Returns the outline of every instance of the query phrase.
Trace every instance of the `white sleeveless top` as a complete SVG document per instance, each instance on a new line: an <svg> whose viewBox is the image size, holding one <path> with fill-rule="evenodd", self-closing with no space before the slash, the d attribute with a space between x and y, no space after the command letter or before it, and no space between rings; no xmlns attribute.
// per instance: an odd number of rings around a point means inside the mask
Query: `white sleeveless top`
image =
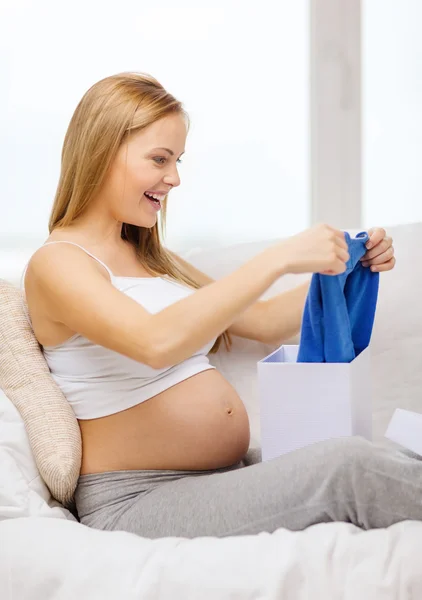
<svg viewBox="0 0 422 600"><path fill-rule="evenodd" d="M65 342L55 346L43 346L43 353L53 378L60 388L72 407L77 419L93 419L117 413L147 400L180 382L202 371L216 368L209 363L207 355L215 343L216 337L189 358L175 365L161 369L154 369L142 363L94 343L79 334L76 334ZM196 290L166 277L116 277L105 264L81 246L73 242L56 241L43 244L68 243L79 247L104 267L109 274L113 286L136 301L151 313L156 313L173 303L188 296Z"/></svg>

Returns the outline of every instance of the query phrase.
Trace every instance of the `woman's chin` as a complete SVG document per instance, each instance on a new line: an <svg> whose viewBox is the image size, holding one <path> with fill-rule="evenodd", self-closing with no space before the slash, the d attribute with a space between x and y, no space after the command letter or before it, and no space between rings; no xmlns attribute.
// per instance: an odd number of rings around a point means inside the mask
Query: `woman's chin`
<svg viewBox="0 0 422 600"><path fill-rule="evenodd" d="M149 228L153 227L157 221L157 214L153 214L147 215L143 214L138 216L124 221L126 224L131 225L138 227Z"/></svg>

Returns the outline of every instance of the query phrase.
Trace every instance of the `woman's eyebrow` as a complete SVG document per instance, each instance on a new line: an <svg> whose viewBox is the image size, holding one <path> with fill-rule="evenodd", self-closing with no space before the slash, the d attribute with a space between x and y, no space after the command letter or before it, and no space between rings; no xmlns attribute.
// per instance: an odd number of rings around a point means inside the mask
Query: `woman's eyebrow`
<svg viewBox="0 0 422 600"><path fill-rule="evenodd" d="M155 148L151 151L158 150L164 150L168 152L171 156L174 156L174 152L170 149L161 147L162 148ZM180 156L182 156L185 152L184 150Z"/></svg>

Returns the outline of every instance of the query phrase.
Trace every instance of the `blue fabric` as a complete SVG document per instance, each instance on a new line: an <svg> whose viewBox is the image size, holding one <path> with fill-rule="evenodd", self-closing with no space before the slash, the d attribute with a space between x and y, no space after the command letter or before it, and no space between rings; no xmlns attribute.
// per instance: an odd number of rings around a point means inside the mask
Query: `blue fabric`
<svg viewBox="0 0 422 600"><path fill-rule="evenodd" d="M373 327L379 288L379 273L372 272L369 267L363 267L360 259L367 251L365 244L369 238L367 232L361 232L354 239L345 231L345 238L348 245L350 257L344 273L334 276L313 274L304 310L297 362L329 362L344 363L350 362L362 352L369 344Z"/></svg>

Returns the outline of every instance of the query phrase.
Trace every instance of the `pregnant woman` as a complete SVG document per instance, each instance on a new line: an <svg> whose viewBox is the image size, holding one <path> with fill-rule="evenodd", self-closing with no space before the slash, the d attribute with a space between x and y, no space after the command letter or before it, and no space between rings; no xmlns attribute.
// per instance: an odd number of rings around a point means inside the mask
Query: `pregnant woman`
<svg viewBox="0 0 422 600"><path fill-rule="evenodd" d="M184 151L190 121L181 104L150 75L123 73L100 80L87 91L74 112L64 140L60 178L49 225L50 236L31 258L24 281L31 323L53 376L75 412L82 433L83 459L75 499L80 521L94 528L131 531L146 537L183 536L223 536L272 531L281 526L297 530L322 521L349 521L366 528L383 527L402 519L422 519L422 467L417 460L376 447L360 438L340 438L317 444L264 463L249 456L250 431L246 409L233 387L208 360L207 354L217 352L223 341L229 349L232 334L256 340L279 343L299 331L308 283L277 297L276 303L259 301L260 296L285 273L343 273L349 256L343 232L322 224L273 245L219 281L214 281L162 245L157 224L158 211L165 213L170 190L180 184L178 164ZM395 262L392 241L381 228L374 228L363 264L374 271L392 270ZM199 216L200 192L192 209ZM273 189L274 181L264 184Z"/></svg>

